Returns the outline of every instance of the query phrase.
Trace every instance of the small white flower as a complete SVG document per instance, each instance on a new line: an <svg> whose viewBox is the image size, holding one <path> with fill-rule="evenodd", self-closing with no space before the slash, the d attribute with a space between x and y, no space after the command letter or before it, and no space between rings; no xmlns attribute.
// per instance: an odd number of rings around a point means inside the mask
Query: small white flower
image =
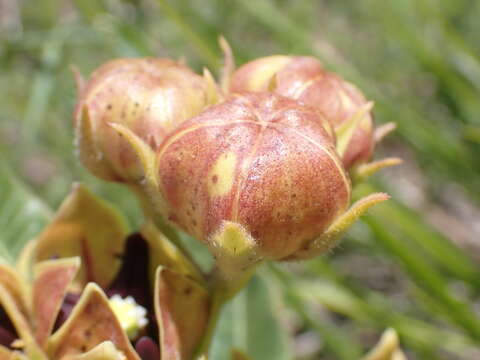
<svg viewBox="0 0 480 360"><path fill-rule="evenodd" d="M148 325L147 310L143 307L137 304L133 297L129 296L124 299L120 295L116 294L109 299L109 303L111 308L117 317L123 329L127 334L130 339L135 339L140 331Z"/></svg>

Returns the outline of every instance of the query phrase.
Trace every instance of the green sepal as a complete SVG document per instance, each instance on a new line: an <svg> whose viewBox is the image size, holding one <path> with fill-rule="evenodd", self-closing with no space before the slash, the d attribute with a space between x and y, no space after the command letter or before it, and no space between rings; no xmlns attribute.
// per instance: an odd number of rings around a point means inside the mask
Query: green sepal
<svg viewBox="0 0 480 360"><path fill-rule="evenodd" d="M375 103L371 102L368 102L359 108L357 112L346 121L342 125L335 129L337 140L336 148L338 154L342 159L354 134L360 123L365 117L372 109Z"/></svg>
<svg viewBox="0 0 480 360"><path fill-rule="evenodd" d="M114 179L117 177L115 171L102 153L98 147L94 132L94 127L90 115L88 107L85 105L81 110L81 114L77 120L75 128L75 139L78 150L78 155L82 163L97 176L103 179Z"/></svg>
<svg viewBox="0 0 480 360"><path fill-rule="evenodd" d="M253 267L263 259L261 252L258 245L252 236L238 223L227 221L223 221L218 231L209 239L208 244L212 253L213 253L218 271L224 279L233 281L239 278L242 273L248 273L252 267Z"/></svg>
<svg viewBox="0 0 480 360"><path fill-rule="evenodd" d="M369 209L373 206L389 199L389 195L382 193L375 193L361 199L356 202L344 213L339 216L320 237L314 240L307 246L298 251L286 260L296 260L309 259L325 252L334 247L341 236Z"/></svg>
<svg viewBox="0 0 480 360"><path fill-rule="evenodd" d="M395 157L387 158L360 165L353 170L351 174L353 184L356 184L365 180L369 177L373 175L380 170L384 168L399 165L404 161L402 159Z"/></svg>
<svg viewBox="0 0 480 360"><path fill-rule="evenodd" d="M395 130L397 126L396 123L392 122L388 122L388 123L383 124L375 128L374 133L374 140L376 144L380 143L383 139Z"/></svg>
<svg viewBox="0 0 480 360"><path fill-rule="evenodd" d="M124 125L116 123L109 123L109 126L127 141L137 156L141 167L143 171L144 179L142 180L140 185L143 189L156 209L158 211L162 214L165 212L163 211L165 202L161 194L158 190L159 186L159 176L157 170L156 154L147 143L146 143L132 131Z"/></svg>
<svg viewBox="0 0 480 360"><path fill-rule="evenodd" d="M223 59L223 65L221 70L220 83L221 89L225 97L229 93L230 83L231 77L235 69L235 62L232 50L227 40L222 36L217 39L224 56Z"/></svg>
<svg viewBox="0 0 480 360"><path fill-rule="evenodd" d="M112 128L129 143L133 150L137 155L144 172L147 183L151 184L152 186L157 187L158 183L158 179L157 174L155 168L155 154L148 144L146 143L132 131L127 127L121 124L117 123L109 123L109 126Z"/></svg>

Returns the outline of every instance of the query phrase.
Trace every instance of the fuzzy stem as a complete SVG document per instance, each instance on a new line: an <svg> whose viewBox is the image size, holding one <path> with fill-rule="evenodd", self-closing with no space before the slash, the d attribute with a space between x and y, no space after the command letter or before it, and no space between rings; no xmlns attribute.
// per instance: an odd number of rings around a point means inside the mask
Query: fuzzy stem
<svg viewBox="0 0 480 360"><path fill-rule="evenodd" d="M204 336L197 350L195 358L200 357L208 354L218 322L223 307L228 300L221 292L214 291L212 295L212 299L208 323Z"/></svg>
<svg viewBox="0 0 480 360"><path fill-rule="evenodd" d="M210 279L210 285L212 300L210 308L209 322L205 331L205 334L197 350L195 358L208 354L223 306L244 288L255 272L257 264L252 266L248 269L238 274L238 276L234 278L226 278L218 267L215 267L212 271Z"/></svg>

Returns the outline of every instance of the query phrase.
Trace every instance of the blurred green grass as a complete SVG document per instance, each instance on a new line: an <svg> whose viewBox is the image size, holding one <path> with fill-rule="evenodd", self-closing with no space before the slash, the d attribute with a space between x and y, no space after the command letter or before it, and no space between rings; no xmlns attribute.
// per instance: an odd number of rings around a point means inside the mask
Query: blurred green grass
<svg viewBox="0 0 480 360"><path fill-rule="evenodd" d="M308 263L268 267L261 273L275 288L272 293L280 297L289 334L295 339L293 350L299 359L354 359L374 342L384 327L393 326L398 330L412 359L472 359L479 356L480 322L478 295L480 288L480 144L478 140L480 104L480 2L464 0L407 0L397 1L217 0L205 1L183 0L43 0L36 3L0 0L0 212L0 252L14 256L23 243L40 230L75 181L82 181L123 210L134 228L139 223L139 210L132 196L120 186L102 183L87 173L76 161L71 121L76 90L68 67L75 63L85 75L110 57L151 56L185 57L190 65L199 71L205 65L218 74L221 58L216 38L222 34L231 42L238 65L253 58L276 53L316 55L330 68L356 84L376 103L375 111L377 123L395 121L399 129L380 147L378 157L389 155L404 156L405 164L377 175L372 183L357 190L359 194L380 189L391 193L394 199L371 212L349 235L333 253Z"/></svg>

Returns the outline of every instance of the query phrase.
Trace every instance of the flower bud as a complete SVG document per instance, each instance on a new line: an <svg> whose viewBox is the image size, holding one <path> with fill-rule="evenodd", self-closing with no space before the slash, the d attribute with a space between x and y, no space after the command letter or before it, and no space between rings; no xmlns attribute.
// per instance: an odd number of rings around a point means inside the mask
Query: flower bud
<svg viewBox="0 0 480 360"><path fill-rule="evenodd" d="M141 167L135 154L127 143L109 126L113 123L121 124L127 127L142 139L151 149L156 150L167 133L181 122L197 114L207 106L215 101L216 91L213 80L207 71L203 78L182 64L168 59L141 58L137 59L119 59L107 62L95 71L86 85L76 73L79 90L79 98L74 114L74 121L80 157L84 165L93 173L104 180L130 183L138 181L142 175Z"/></svg>
<svg viewBox="0 0 480 360"><path fill-rule="evenodd" d="M337 155L331 138L322 124L322 118L315 109L304 106L293 100L271 93L246 93L229 98L222 104L209 108L198 116L183 123L168 136L156 154L158 188L167 206L164 210L164 215L185 231L215 247L226 246L222 241L228 241L232 256L250 247L256 247L256 251L262 258L281 259L289 257L324 232L333 221L348 208L350 197L350 182ZM225 223L236 223L244 234L240 242L235 236L228 236L228 240L218 240L218 233L226 229Z"/></svg>
<svg viewBox="0 0 480 360"><path fill-rule="evenodd" d="M337 150L341 156L345 167L349 170L368 161L372 155L374 147L374 133L372 117L370 111L371 107L363 95L354 85L327 71L323 68L319 61L311 57L270 56L255 60L244 65L234 72L230 81L230 92L249 91L262 91L271 90L282 95L319 109L331 123L337 134Z"/></svg>
<svg viewBox="0 0 480 360"><path fill-rule="evenodd" d="M216 258L216 264L224 278L244 279L256 263L264 259L283 260L299 260L313 257L333 247L340 236L370 207L389 198L384 194L373 194L358 201L349 208L351 189L350 180L336 152L331 136L322 124L322 117L316 109L275 93L240 93L231 96L222 103L209 108L197 116L184 122L168 135L156 153L147 149L142 140L126 127L119 125L112 127L128 140L137 152L144 168L147 188L160 213L185 231L208 245Z"/></svg>

